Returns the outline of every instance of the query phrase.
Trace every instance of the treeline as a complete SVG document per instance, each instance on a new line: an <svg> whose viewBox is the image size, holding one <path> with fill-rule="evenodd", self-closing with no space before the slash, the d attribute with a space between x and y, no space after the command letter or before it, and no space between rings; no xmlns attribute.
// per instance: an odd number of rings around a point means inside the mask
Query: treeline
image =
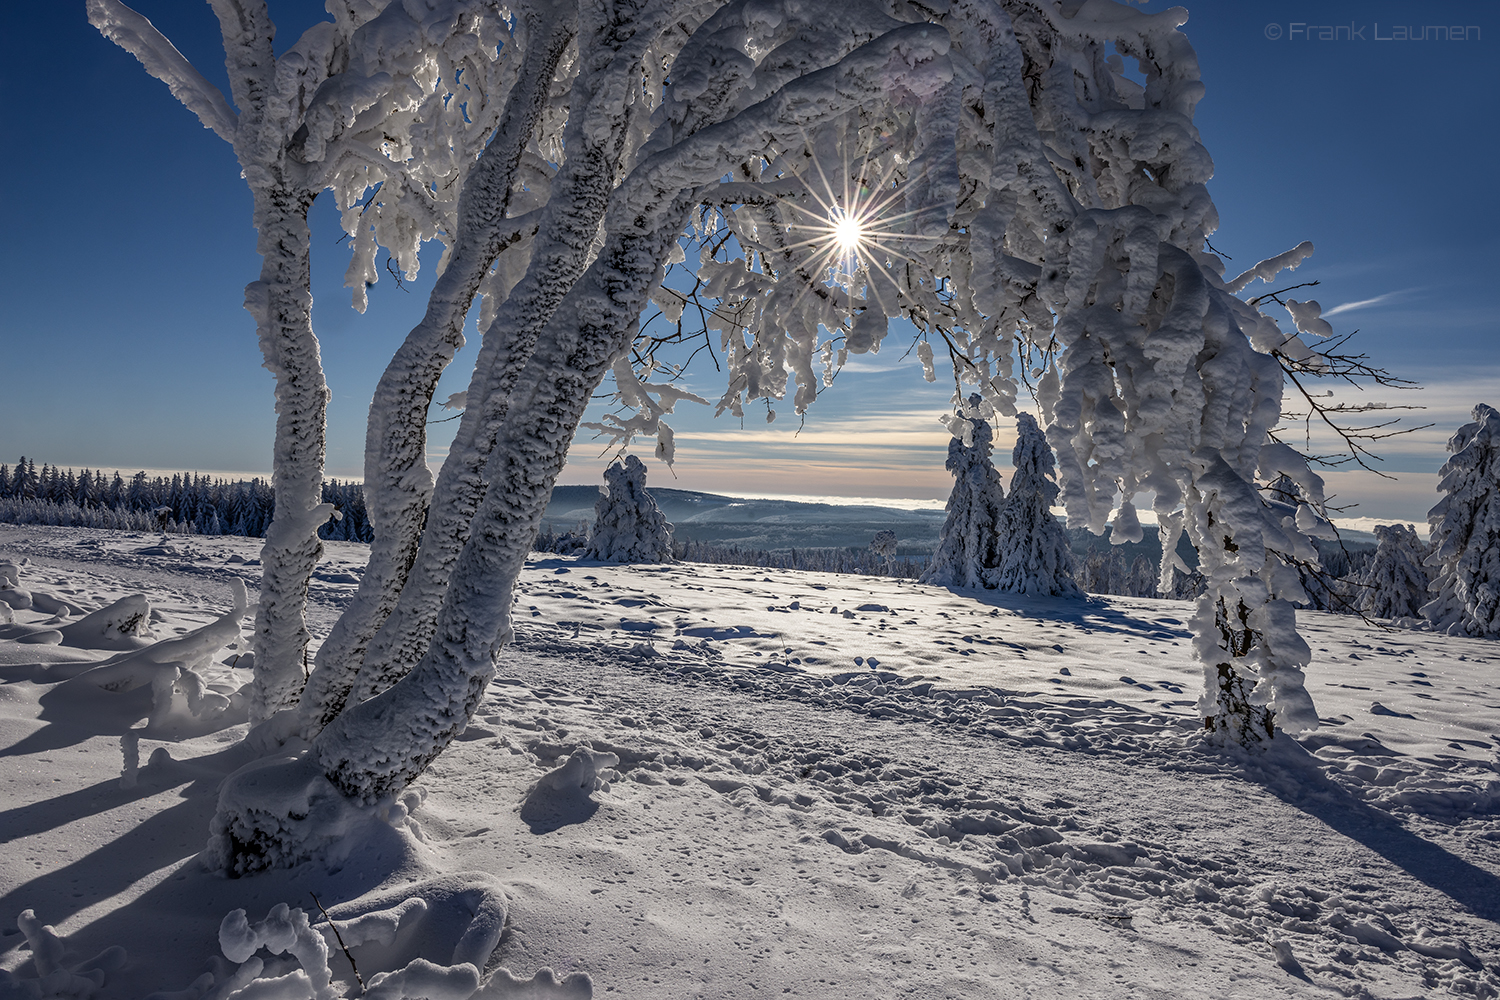
<svg viewBox="0 0 1500 1000"><path fill-rule="evenodd" d="M274 490L266 479L224 480L191 473L152 477L141 471L127 479L120 474L86 469L77 472L44 464L40 470L24 455L14 468L0 463L0 522L166 532L176 534L264 536L274 510ZM318 530L324 539L370 542L372 536L360 483L327 480L323 486L323 501L332 504L343 517L331 520Z"/></svg>
<svg viewBox="0 0 1500 1000"><path fill-rule="evenodd" d="M1185 574L1174 569L1172 587L1164 593L1159 586L1158 561L1141 554L1129 562L1118 548L1107 547L1103 552L1091 543L1085 555L1075 558L1075 577L1079 587L1089 593L1151 598L1194 599L1203 591L1204 578L1195 570ZM1298 567L1309 602L1298 606L1314 610L1353 614L1376 552L1372 546L1346 547L1338 542L1314 539L1319 555L1319 568Z"/></svg>
<svg viewBox="0 0 1500 1000"><path fill-rule="evenodd" d="M888 560L869 549L851 548L796 548L769 550L691 540L673 541L673 557L679 561L758 568L803 570L911 579L919 577L931 558L925 554ZM572 555L582 553L588 546L590 525L585 521L568 528L544 521L533 547L534 551Z"/></svg>

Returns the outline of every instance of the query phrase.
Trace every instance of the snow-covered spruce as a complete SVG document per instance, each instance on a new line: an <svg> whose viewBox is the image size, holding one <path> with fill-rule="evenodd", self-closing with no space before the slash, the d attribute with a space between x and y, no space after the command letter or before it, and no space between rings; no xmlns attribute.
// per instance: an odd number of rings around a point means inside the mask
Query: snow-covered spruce
<svg viewBox="0 0 1500 1000"><path fill-rule="evenodd" d="M1017 415L1017 440L1012 453L1014 471L1005 510L1006 537L998 570L993 574L994 586L1001 590L1027 594L1075 597L1082 594L1073 577L1073 558L1068 536L1050 511L1060 490L1054 481L1054 457L1051 447L1031 414L1022 412Z"/></svg>
<svg viewBox="0 0 1500 1000"><path fill-rule="evenodd" d="M1500 638L1500 412L1485 404L1476 404L1471 422L1459 428L1446 445L1452 455L1439 471L1438 490L1447 494L1429 511L1432 551L1426 562L1434 571L1429 589L1437 593L1420 611L1433 627L1457 635Z"/></svg>
<svg viewBox="0 0 1500 1000"><path fill-rule="evenodd" d="M996 587L996 575L1008 542L1005 498L1000 476L993 463L993 431L984 416L985 403L977 393L972 395L960 413L949 420L952 433L945 467L956 479L946 507L947 513L936 552L919 582L956 587Z"/></svg>
<svg viewBox="0 0 1500 1000"><path fill-rule="evenodd" d="M629 455L621 462L615 462L605 470L606 488L595 506L596 517L584 558L617 563L656 563L672 561L672 528L652 497L645 491L646 467L637 456Z"/></svg>
<svg viewBox="0 0 1500 1000"><path fill-rule="evenodd" d="M1424 564L1428 551L1427 545L1420 540L1412 525L1391 524L1374 526L1378 545L1370 565L1358 578L1356 596L1358 609L1367 616L1392 619L1420 617L1421 607L1429 600L1429 580Z"/></svg>

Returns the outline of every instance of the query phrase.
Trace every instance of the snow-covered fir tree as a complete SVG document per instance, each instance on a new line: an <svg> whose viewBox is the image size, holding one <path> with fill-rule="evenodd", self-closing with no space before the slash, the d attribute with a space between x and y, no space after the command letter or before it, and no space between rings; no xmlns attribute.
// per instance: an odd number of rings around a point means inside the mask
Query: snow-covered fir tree
<svg viewBox="0 0 1500 1000"><path fill-rule="evenodd" d="M986 405L980 395L973 393L960 413L950 419L949 428L953 435L949 442L946 469L956 478L946 508L948 514L940 531L939 543L919 582L955 587L996 587L995 575L1000 566L1006 542L1006 505L1000 476L992 461L993 431L985 417Z"/></svg>
<svg viewBox="0 0 1500 1000"><path fill-rule="evenodd" d="M1023 412L1017 415L1017 440L1012 452L1013 472L1010 491L1005 507L1006 534L998 570L993 575L994 585L1002 590L1028 594L1073 597L1080 596L1081 592L1074 578L1074 562L1069 538L1050 510L1060 491L1056 483L1054 455L1045 435L1031 414Z"/></svg>
<svg viewBox="0 0 1500 1000"><path fill-rule="evenodd" d="M1437 594L1421 608L1421 614L1438 629L1457 635L1500 638L1500 412L1483 403L1473 409L1473 421L1460 427L1446 445L1452 455L1439 471L1439 491L1447 494L1429 511L1432 551L1425 564L1433 570L1429 589Z"/></svg>
<svg viewBox="0 0 1500 1000"><path fill-rule="evenodd" d="M656 563L672 561L672 527L645 488L647 469L638 457L629 454L622 462L614 462L605 471L606 488L595 506L596 517L584 558L617 563Z"/></svg>
<svg viewBox="0 0 1500 1000"><path fill-rule="evenodd" d="M1378 544L1370 565L1358 576L1354 596L1357 609L1367 616L1390 619L1419 617L1422 606L1431 598L1428 592L1429 579L1424 565L1428 547L1417 535L1412 525L1375 525L1374 530Z"/></svg>

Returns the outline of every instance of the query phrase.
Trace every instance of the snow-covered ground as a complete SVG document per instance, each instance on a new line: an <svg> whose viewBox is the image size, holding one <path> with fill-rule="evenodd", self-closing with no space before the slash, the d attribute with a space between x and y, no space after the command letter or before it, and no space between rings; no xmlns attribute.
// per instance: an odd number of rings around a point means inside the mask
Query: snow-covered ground
<svg viewBox="0 0 1500 1000"><path fill-rule="evenodd" d="M546 556L527 567L517 608L517 634L473 723L386 820L354 831L329 859L289 871L228 880L198 864L220 778L253 758L231 697L214 713L153 710L151 685L119 693L66 679L119 652L45 642L46 610L21 610L0 631L0 839L0 969L0 996L96 996L208 998L312 996L296 958L240 954L259 940L249 928L223 958L219 924L237 908L254 924L284 902L326 928L316 901L333 913L367 985L382 971L447 967L475 908L505 898L509 914L480 997L572 997L604 997L1049 997L1500 996L1500 646L1309 613L1299 617L1316 655L1308 678L1324 727L1253 757L1204 744L1194 705L1200 686L1181 602L1128 599L1030 600L870 578L712 566L619 567ZM256 588L258 539L195 537L146 555L156 537L73 529L0 527L0 557L20 562L21 585L88 611L140 592L154 608L153 639L173 638L221 618L231 605L231 578ZM364 548L334 542L311 590L313 632L324 633L357 583ZM207 695L227 695L248 678L227 648L201 673ZM602 785L587 798L542 777L567 763L599 766ZM348 960L327 931L332 996L360 994ZM455 980L408 995L469 996L474 989ZM27 909L64 940L16 920ZM367 994L402 995L395 979Z"/></svg>

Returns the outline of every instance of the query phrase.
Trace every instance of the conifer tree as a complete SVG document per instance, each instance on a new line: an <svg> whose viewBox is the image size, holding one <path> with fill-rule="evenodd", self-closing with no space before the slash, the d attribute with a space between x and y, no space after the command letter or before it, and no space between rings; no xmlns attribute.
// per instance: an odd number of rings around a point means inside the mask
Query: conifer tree
<svg viewBox="0 0 1500 1000"><path fill-rule="evenodd" d="M1452 456L1440 470L1439 490L1448 494L1428 512L1433 550L1425 563L1435 571L1429 588L1437 594L1420 611L1438 629L1457 635L1500 637L1500 412L1485 404L1477 404L1473 412L1473 421L1459 428L1447 444Z"/></svg>
<svg viewBox="0 0 1500 1000"><path fill-rule="evenodd" d="M998 589L1028 594L1075 597L1081 594L1075 581L1071 547L1066 533L1050 511L1060 491L1055 478L1054 455L1045 435L1030 414L1022 412L1017 417L1017 439L1012 455L1014 470L1009 498L1005 507L1007 535L998 572L993 575Z"/></svg>
<svg viewBox="0 0 1500 1000"><path fill-rule="evenodd" d="M992 430L984 415L989 409L979 394L974 394L948 424L954 435L949 444L946 468L956 478L947 505L947 517L941 529L939 545L919 582L954 587L993 587L1005 544L1006 514L1004 490L992 460Z"/></svg>
<svg viewBox="0 0 1500 1000"><path fill-rule="evenodd" d="M1427 602L1429 579L1424 564L1428 549L1410 524L1375 525L1378 546L1371 564L1358 579L1358 609L1365 615L1381 618L1411 618L1419 616L1422 606Z"/></svg>
<svg viewBox="0 0 1500 1000"><path fill-rule="evenodd" d="M622 462L615 462L604 472L608 489L595 505L596 519L585 558L618 563L655 563L672 561L671 526L645 488L646 466L632 454Z"/></svg>

